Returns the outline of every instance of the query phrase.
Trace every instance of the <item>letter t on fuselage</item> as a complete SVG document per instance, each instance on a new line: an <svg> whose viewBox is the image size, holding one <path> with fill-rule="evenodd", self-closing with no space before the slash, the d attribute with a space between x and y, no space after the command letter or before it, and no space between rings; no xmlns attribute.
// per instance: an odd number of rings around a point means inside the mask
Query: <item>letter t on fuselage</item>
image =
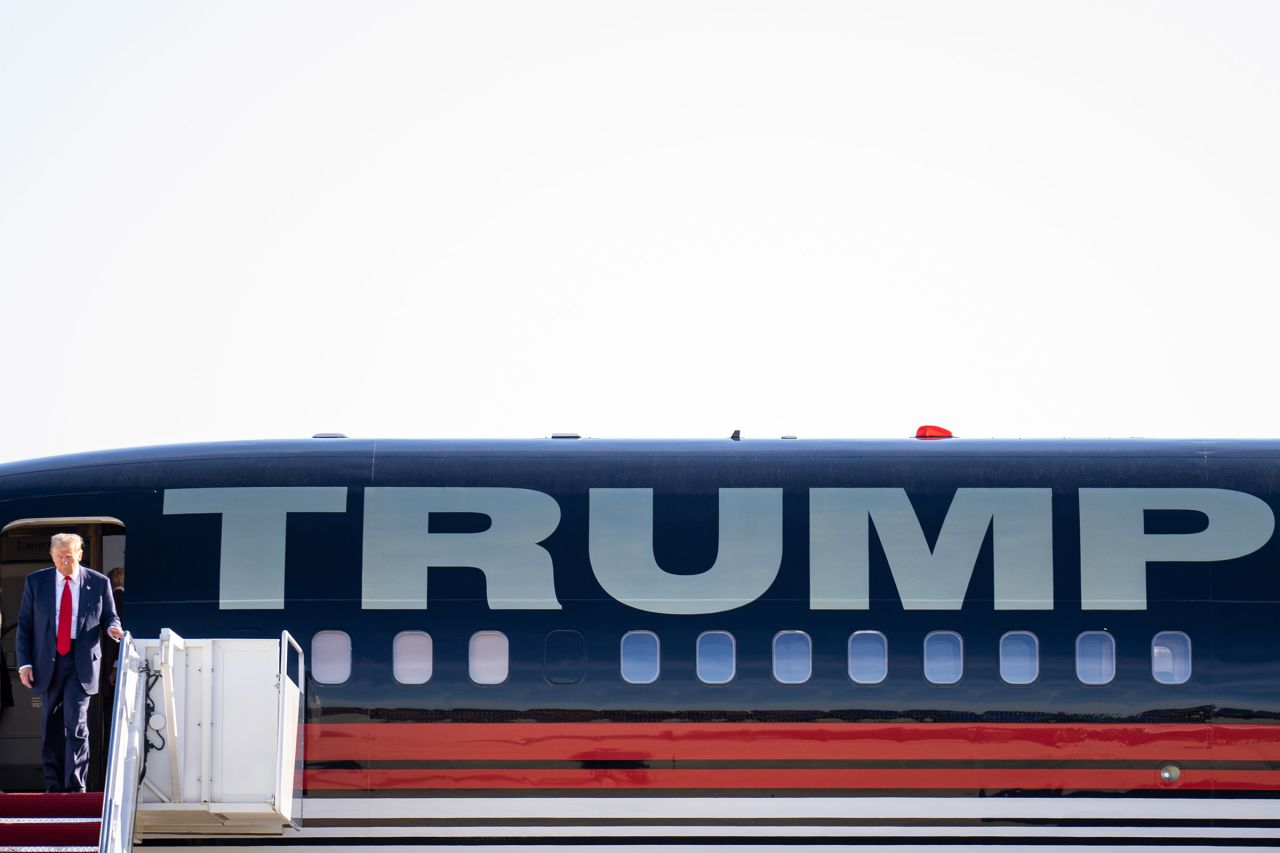
<svg viewBox="0 0 1280 853"><path fill-rule="evenodd" d="M219 593L219 609L284 609L286 528L287 514L293 512L346 512L347 487L232 487L221 488L169 489L164 492L164 514L216 514L222 516Z"/></svg>

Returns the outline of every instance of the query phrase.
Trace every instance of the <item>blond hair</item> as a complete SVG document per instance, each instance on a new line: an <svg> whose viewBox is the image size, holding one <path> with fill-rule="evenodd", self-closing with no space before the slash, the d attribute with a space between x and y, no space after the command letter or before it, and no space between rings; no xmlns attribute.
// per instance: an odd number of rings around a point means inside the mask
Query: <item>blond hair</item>
<svg viewBox="0 0 1280 853"><path fill-rule="evenodd" d="M60 546L68 546L77 551L83 551L83 539L80 535L73 533L56 533L51 538L51 550Z"/></svg>

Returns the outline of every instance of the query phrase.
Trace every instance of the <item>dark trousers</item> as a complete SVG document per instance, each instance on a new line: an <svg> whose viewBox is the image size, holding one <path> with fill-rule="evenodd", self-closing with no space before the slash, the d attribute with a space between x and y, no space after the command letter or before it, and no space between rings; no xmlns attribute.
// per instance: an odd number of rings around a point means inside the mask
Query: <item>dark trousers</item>
<svg viewBox="0 0 1280 853"><path fill-rule="evenodd" d="M57 658L49 688L42 694L42 758L46 791L85 791L90 754L88 716L90 697L85 691L76 672L73 648L71 653Z"/></svg>

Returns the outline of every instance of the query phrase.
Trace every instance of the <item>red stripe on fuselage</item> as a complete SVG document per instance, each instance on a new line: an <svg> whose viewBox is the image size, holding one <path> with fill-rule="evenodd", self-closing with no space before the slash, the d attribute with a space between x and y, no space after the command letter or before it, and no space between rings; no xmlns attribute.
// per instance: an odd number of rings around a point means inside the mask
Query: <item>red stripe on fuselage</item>
<svg viewBox="0 0 1280 853"><path fill-rule="evenodd" d="M1280 786L1280 771L1189 770L1177 783L1162 782L1155 768L1149 770L1035 769L948 769L906 770L889 768L872 770L790 769L750 770L594 769L564 770L308 770L304 778L308 790L424 790L673 789L774 789L871 789L924 790L957 789L998 791L1023 790L1273 790Z"/></svg>
<svg viewBox="0 0 1280 853"><path fill-rule="evenodd" d="M1160 779L1159 768L1169 762L1280 761L1280 726L1255 725L1137 724L957 724L579 723L309 724L306 728L306 787L313 790L380 790L729 789L759 789L1186 790L1280 790L1280 771L1201 766L1184 769L1176 783ZM493 765L505 761L634 761L677 766L534 769ZM894 767L895 761L1045 761L1048 767L954 768ZM339 762L487 762L486 767L381 768L377 767L321 768L316 763ZM839 761L885 761L877 768L788 767L755 768L752 761ZM1054 767L1055 762L1150 761L1151 768ZM742 767L679 768L681 761L741 761Z"/></svg>
<svg viewBox="0 0 1280 853"><path fill-rule="evenodd" d="M1280 760L1280 726L1260 725L1132 724L1013 724L739 723L434 723L414 724L388 723L380 724L310 724L306 726L306 756L309 761L468 760L632 760L653 761L758 759L765 760L944 760L969 759L1049 761L1112 760Z"/></svg>

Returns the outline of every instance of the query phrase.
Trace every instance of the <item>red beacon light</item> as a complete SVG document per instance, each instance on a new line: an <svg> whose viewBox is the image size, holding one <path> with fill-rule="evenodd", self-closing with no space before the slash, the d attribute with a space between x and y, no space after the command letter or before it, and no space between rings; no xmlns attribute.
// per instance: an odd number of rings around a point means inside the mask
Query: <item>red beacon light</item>
<svg viewBox="0 0 1280 853"><path fill-rule="evenodd" d="M928 440L948 439L953 437L953 434L946 428L934 425L922 425L917 430L915 438L919 439Z"/></svg>

